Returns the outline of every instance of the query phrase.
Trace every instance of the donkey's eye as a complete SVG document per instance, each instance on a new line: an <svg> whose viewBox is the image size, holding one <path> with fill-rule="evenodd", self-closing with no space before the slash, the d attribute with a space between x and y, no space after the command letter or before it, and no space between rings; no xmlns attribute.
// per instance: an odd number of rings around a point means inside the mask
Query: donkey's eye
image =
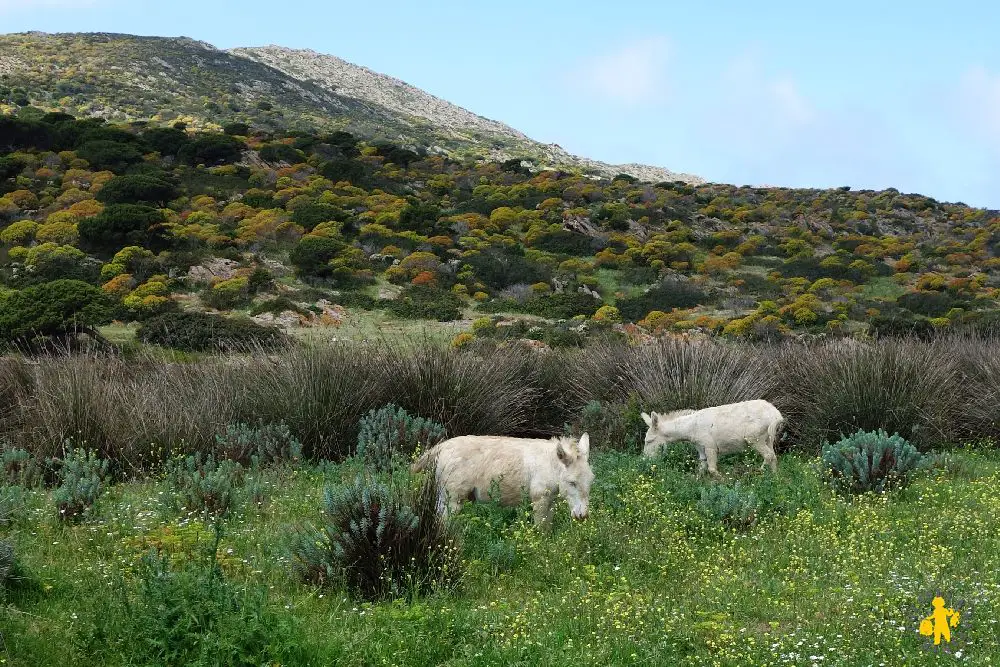
<svg viewBox="0 0 1000 667"><path fill-rule="evenodd" d="M573 481L570 481L568 486L575 487L577 486L577 482Z"/></svg>

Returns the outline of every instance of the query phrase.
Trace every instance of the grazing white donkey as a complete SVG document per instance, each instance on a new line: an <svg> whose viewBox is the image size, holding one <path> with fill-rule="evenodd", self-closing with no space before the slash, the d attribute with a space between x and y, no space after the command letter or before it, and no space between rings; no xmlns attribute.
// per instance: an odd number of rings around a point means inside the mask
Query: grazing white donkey
<svg viewBox="0 0 1000 667"><path fill-rule="evenodd" d="M664 414L641 414L648 427L646 435L643 454L646 458L655 456L663 444L680 441L689 441L695 444L698 450L702 472L707 468L712 475L718 475L717 462L719 455L740 451L748 445L761 454L765 463L772 471L777 472L777 460L774 448L785 420L776 407L764 400L753 400L697 410L679 410Z"/></svg>
<svg viewBox="0 0 1000 667"><path fill-rule="evenodd" d="M442 490L441 510L457 511L464 501L489 501L491 484L497 482L500 493L500 502L504 505L516 505L521 501L523 488L530 495L536 524L548 526L551 522L554 498L560 494L568 501L573 518L581 520L588 516L589 494L594 475L589 464L589 435L584 433L578 442L570 438L532 439L495 436L460 436L443 441L422 455L410 468L415 472L424 470L430 461L436 459L438 480Z"/></svg>

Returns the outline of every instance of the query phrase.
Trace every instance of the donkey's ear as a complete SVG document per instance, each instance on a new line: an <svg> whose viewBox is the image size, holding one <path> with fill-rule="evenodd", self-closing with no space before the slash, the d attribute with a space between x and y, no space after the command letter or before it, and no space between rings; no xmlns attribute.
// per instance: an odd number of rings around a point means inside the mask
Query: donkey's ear
<svg viewBox="0 0 1000 667"><path fill-rule="evenodd" d="M652 426L653 420L652 416L651 415L644 412L641 415L641 416L643 420L647 425L648 426Z"/></svg>
<svg viewBox="0 0 1000 667"><path fill-rule="evenodd" d="M558 460L565 466L568 466L570 463L570 457L568 453L565 449L561 440L557 444L557 448L556 452Z"/></svg>
<svg viewBox="0 0 1000 667"><path fill-rule="evenodd" d="M587 458L589 454L590 442L588 433L584 433L580 438L577 447L579 455L584 458Z"/></svg>

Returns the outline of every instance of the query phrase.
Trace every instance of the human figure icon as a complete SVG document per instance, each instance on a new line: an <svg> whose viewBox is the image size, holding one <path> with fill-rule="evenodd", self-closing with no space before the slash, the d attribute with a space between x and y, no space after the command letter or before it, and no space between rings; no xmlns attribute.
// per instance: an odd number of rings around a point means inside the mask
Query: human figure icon
<svg viewBox="0 0 1000 667"><path fill-rule="evenodd" d="M936 596L932 602L933 610L931 614L922 620L920 627L920 634L927 636L934 635L934 645L940 645L942 637L949 644L951 640L950 628L957 627L959 621L960 613L953 609L945 607L945 600L940 596Z"/></svg>

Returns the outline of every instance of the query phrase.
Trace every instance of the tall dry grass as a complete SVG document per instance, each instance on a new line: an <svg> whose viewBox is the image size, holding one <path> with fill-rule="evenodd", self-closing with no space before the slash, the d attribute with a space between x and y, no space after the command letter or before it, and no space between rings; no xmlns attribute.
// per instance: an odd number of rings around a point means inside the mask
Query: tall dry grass
<svg viewBox="0 0 1000 667"><path fill-rule="evenodd" d="M424 342L302 346L276 354L258 351L181 363L146 357L130 360L82 355L0 359L0 444L23 448L43 457L59 454L66 439L95 449L114 462L118 475L141 473L158 464L170 452L213 451L216 436L233 423L286 423L309 457L339 459L353 453L359 420L366 412L391 402L444 424L450 435L473 433L540 435L556 433L579 420L587 404L664 410L705 407L756 398L772 400L787 417L788 444L817 452L822 441L863 428L898 432L924 448L952 442L959 438L1000 437L1000 360L996 339L966 337L934 340L837 341L760 346L668 340L645 346L608 345L539 355L517 347L459 350ZM609 441L604 447L626 446Z"/></svg>
<svg viewBox="0 0 1000 667"><path fill-rule="evenodd" d="M990 439L1000 442L1000 335L992 333L982 337L960 336L949 338L948 343L958 362L963 388L960 420L956 425L956 430L961 437L972 439Z"/></svg>
<svg viewBox="0 0 1000 667"><path fill-rule="evenodd" d="M10 446L25 448L43 458L58 454L67 440L93 449L115 462L116 471L125 474L144 471L172 453L213 450L216 438L230 423L286 423L310 457L340 459L353 453L359 419L371 409L393 401L415 414L441 421L452 435L471 433L516 433L531 428L533 419L542 412L535 360L521 351L499 349L475 355L429 343L394 345L381 343L365 345L302 346L274 356L256 350L252 354L212 357L189 363L170 362L148 357L135 360L85 356L46 356L29 363L11 358L0 367L0 395L4 408L1 434Z"/></svg>
<svg viewBox="0 0 1000 667"><path fill-rule="evenodd" d="M774 348L774 361L780 383L775 402L788 421L787 428L792 440L809 450L816 450L824 440L831 440L858 430L883 429L890 433L896 432L922 447L951 442L960 435L969 393L978 389L962 379L961 355L982 348L982 343L972 343L966 348L957 347L950 339L923 340L890 338L871 342L842 339L814 345L788 344Z"/></svg>

